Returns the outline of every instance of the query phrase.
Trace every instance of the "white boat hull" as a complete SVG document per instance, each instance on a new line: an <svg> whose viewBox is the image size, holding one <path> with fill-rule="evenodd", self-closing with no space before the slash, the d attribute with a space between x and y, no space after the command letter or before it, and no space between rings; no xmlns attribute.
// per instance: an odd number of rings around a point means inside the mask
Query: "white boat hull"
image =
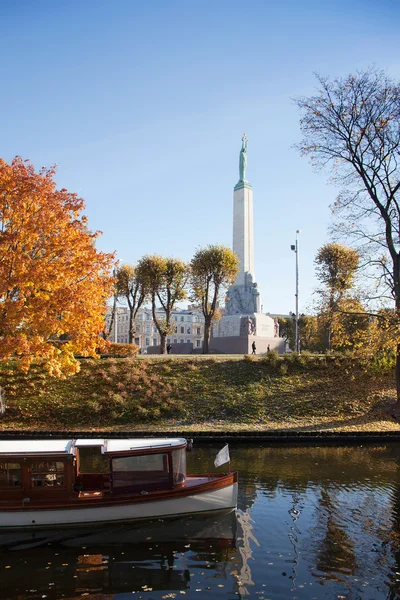
<svg viewBox="0 0 400 600"><path fill-rule="evenodd" d="M185 496L163 499L149 499L148 501L119 504L118 503L99 506L75 506L50 509L31 509L27 506L21 510L0 510L0 530L26 528L34 529L43 527L94 524L140 520L144 519L161 518L226 510L236 508L237 500L237 482L225 487Z"/></svg>

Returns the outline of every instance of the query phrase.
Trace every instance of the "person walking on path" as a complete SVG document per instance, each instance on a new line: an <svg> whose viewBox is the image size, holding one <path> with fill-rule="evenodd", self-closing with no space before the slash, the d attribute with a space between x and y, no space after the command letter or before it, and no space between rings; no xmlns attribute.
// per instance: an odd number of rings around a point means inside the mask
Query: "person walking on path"
<svg viewBox="0 0 400 600"><path fill-rule="evenodd" d="M256 344L254 340L252 343L252 354L255 355L256 353Z"/></svg>
<svg viewBox="0 0 400 600"><path fill-rule="evenodd" d="M170 343L167 345L167 353L170 354L171 352L172 347Z"/></svg>

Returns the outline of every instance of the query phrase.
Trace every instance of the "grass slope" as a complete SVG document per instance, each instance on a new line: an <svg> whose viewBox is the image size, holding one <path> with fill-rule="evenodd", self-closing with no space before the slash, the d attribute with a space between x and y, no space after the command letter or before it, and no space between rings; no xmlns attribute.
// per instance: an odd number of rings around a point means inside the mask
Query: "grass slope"
<svg viewBox="0 0 400 600"><path fill-rule="evenodd" d="M13 363L0 364L0 383L6 390L7 408L6 415L0 422L0 430L146 430L229 430L241 429L266 430L270 429L307 430L400 430L400 426L384 413L384 406L395 400L394 373L379 376L369 374L358 365L348 361L323 357L308 359L296 356L279 359L273 355L269 357L230 356L218 357L205 356L191 357L165 356L118 359L82 360L80 373L68 379L62 380L48 377L42 367L34 366L27 376L17 370Z"/></svg>

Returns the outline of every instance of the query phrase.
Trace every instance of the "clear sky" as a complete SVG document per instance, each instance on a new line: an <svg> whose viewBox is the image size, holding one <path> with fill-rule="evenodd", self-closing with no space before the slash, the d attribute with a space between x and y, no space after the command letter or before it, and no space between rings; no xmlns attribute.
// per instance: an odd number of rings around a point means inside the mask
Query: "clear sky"
<svg viewBox="0 0 400 600"><path fill-rule="evenodd" d="M295 256L289 246L294 243L296 229L302 230L299 239L300 311L308 310L315 285L313 260L319 247L329 239L330 209L336 190L327 184L328 176L314 173L307 161L291 147L300 139L299 114L292 97L312 94L316 85L314 73L337 77L374 65L400 80L399 0L280 0L145 0L1 0L0 5L1 82L0 105L1 156L9 162L16 154L31 160L36 168L58 164L57 184L84 197L90 228L103 231L97 247L116 253L123 262L134 263L144 255L156 253L189 261L198 247L220 242L231 247L233 188L238 179L238 161L242 135L245 131L249 139L247 177L254 189L255 247L255 269L264 311L286 313L295 308Z"/></svg>

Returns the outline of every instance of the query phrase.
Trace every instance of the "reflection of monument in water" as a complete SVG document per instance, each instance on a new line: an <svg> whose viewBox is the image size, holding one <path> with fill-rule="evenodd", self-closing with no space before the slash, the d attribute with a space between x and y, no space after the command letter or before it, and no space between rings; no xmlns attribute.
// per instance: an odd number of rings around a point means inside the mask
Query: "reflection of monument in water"
<svg viewBox="0 0 400 600"><path fill-rule="evenodd" d="M254 273L254 244L253 221L253 192L252 187L246 179L247 157L247 138L245 134L242 138L242 145L239 161L239 180L234 189L233 218L233 251L238 255L240 262L240 271L236 282L228 291L224 316L214 327L212 340L210 345L211 351L227 353L250 353L255 341L257 354L266 352L269 346L271 350L275 349L280 352L284 351L284 339L279 337L278 321L261 312L261 301Z"/></svg>

